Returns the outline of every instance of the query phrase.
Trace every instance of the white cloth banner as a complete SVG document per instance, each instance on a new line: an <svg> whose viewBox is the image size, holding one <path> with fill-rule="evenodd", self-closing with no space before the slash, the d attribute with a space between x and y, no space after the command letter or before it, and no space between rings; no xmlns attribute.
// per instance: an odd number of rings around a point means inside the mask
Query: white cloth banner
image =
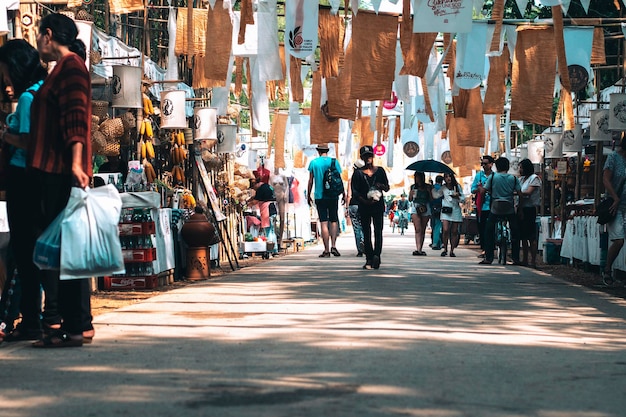
<svg viewBox="0 0 626 417"><path fill-rule="evenodd" d="M438 132L437 123L423 123L424 133L424 159L433 159L434 151L434 146L435 136Z"/></svg>
<svg viewBox="0 0 626 417"><path fill-rule="evenodd" d="M269 132L271 124L270 122L269 103L265 82L259 80L260 72L259 63L257 57L250 57L250 62L251 72L250 76L252 80L252 90L251 105L253 109L253 114L252 127L261 132Z"/></svg>
<svg viewBox="0 0 626 417"><path fill-rule="evenodd" d="M169 35L168 58L168 65L165 76L167 80L179 80L178 66L178 62L177 57L175 52L177 19L176 14L176 9L173 7L169 7L168 28Z"/></svg>
<svg viewBox="0 0 626 417"><path fill-rule="evenodd" d="M581 4L586 14L587 12L588 14L590 3L591 0L581 0Z"/></svg>
<svg viewBox="0 0 626 417"><path fill-rule="evenodd" d="M285 45L286 49L290 55L300 58L304 58L314 53L318 42L318 14L319 0L290 0L285 3Z"/></svg>
<svg viewBox="0 0 626 417"><path fill-rule="evenodd" d="M233 13L232 25L233 23L233 31L232 52L234 56L241 57L247 57L259 54L258 53L259 45L258 39L259 31L257 24L258 20L256 12L254 15L255 23L246 25L245 38L245 42L242 44L238 44L238 35L240 28L240 21L241 19L239 10Z"/></svg>
<svg viewBox="0 0 626 417"><path fill-rule="evenodd" d="M350 0L350 6L352 10L354 16L356 16L358 12L359 2L359 0Z"/></svg>
<svg viewBox="0 0 626 417"><path fill-rule="evenodd" d="M510 25L503 25L504 29L505 33L506 31L507 46L509 49L509 54L511 62L513 61L514 53L517 40L517 35L516 26Z"/></svg>
<svg viewBox="0 0 626 417"><path fill-rule="evenodd" d="M580 27L564 27L564 38L566 58L568 66L575 65L579 65L586 69L589 79L591 79L592 75L590 64L592 50L594 31L594 27Z"/></svg>
<svg viewBox="0 0 626 417"><path fill-rule="evenodd" d="M371 0L371 3L373 7L375 12L378 13L378 12L380 8L381 0Z"/></svg>
<svg viewBox="0 0 626 417"><path fill-rule="evenodd" d="M529 0L516 0L516 3L520 12L521 16L524 16L526 11L526 10Z"/></svg>
<svg viewBox="0 0 626 417"><path fill-rule="evenodd" d="M394 165L394 149L395 133L395 129L396 123L400 123L398 117L390 117L388 124L388 142L386 151L387 161L387 166L392 169Z"/></svg>
<svg viewBox="0 0 626 417"><path fill-rule="evenodd" d="M331 13L332 15L336 15L338 11L340 4L340 0L329 0L329 1L331 8Z"/></svg>
<svg viewBox="0 0 626 417"><path fill-rule="evenodd" d="M471 32L472 28L472 11L473 7L472 0L444 0L436 1L423 0L414 2L414 10L413 33L424 32L464 33Z"/></svg>
<svg viewBox="0 0 626 417"><path fill-rule="evenodd" d="M466 89L472 89L478 87L485 77L485 56L487 48L487 25L483 23L474 23L472 26L472 31L468 33L459 33L457 36L457 48L455 82L459 88Z"/></svg>
<svg viewBox="0 0 626 417"><path fill-rule="evenodd" d="M284 79L279 51L278 29L277 16L277 4L276 0L266 0L260 2L255 22L257 22L258 32L258 45L259 75L261 81L281 80Z"/></svg>

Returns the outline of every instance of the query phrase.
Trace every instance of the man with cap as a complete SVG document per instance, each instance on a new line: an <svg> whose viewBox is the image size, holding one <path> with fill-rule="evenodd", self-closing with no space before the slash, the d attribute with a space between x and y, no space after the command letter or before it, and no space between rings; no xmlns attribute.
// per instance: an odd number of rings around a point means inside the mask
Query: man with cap
<svg viewBox="0 0 626 417"><path fill-rule="evenodd" d="M324 174L330 167L333 162L337 171L341 174L341 167L337 160L328 156L329 147L325 144L321 144L316 147L320 157L311 160L308 169L310 173L307 190L307 200L310 207L314 199L319 219L322 239L324 246L324 252L318 256L324 258L331 256L341 256L335 245L339 230L338 221L338 196L332 197L324 194L324 188L323 184ZM345 204L345 191L341 192L342 204ZM315 185L315 192L312 194L313 185Z"/></svg>
<svg viewBox="0 0 626 417"><path fill-rule="evenodd" d="M351 180L351 190L353 197L358 201L359 211L364 238L364 247L366 258L364 269L378 269L381 263L381 256L383 239L383 235L382 231L385 207L383 193L389 190L389 183L386 173L383 168L379 167L373 165L374 156L372 146L364 146L360 148L360 157L365 163L364 167L354 173ZM373 225L374 243L372 245L372 227Z"/></svg>

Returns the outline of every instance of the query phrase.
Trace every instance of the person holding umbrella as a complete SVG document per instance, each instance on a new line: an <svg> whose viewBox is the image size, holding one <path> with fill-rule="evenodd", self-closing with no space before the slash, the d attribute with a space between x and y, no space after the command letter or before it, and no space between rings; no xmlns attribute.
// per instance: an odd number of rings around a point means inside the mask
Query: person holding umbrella
<svg viewBox="0 0 626 417"><path fill-rule="evenodd" d="M415 172L414 177L414 183L411 187L409 194L409 201L413 203L411 210L411 219L414 225L416 250L412 252L414 256L427 256L426 252L422 251L425 237L425 231L431 216L431 212L430 203L432 199L432 185L426 183L424 172Z"/></svg>

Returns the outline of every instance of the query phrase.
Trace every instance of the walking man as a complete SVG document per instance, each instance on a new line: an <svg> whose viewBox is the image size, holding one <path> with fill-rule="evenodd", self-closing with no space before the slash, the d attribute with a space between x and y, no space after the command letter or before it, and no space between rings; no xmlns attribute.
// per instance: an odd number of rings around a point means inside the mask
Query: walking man
<svg viewBox="0 0 626 417"><path fill-rule="evenodd" d="M322 240L324 245L324 252L318 256L324 258L330 257L331 253L335 256L341 256L335 245L339 230L338 223L338 196L329 195L324 193L324 176L326 171L330 168L333 162L337 171L341 174L341 167L337 160L328 156L329 146L322 144L317 146L319 157L311 161L308 168L310 174L307 189L307 199L309 206L312 206L314 200L318 214L321 231ZM345 205L345 191L341 192L342 205ZM314 194L312 194L313 184L315 188Z"/></svg>

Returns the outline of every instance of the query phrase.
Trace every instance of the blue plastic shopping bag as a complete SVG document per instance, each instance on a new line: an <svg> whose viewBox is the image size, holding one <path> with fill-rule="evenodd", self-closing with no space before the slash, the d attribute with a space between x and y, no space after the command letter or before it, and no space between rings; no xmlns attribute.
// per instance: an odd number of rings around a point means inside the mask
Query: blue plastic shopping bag
<svg viewBox="0 0 626 417"><path fill-rule="evenodd" d="M119 235L118 223L122 205L119 193L113 185L109 185L92 189L72 188L69 201L65 209L61 229L60 279L66 280L125 273L123 257Z"/></svg>
<svg viewBox="0 0 626 417"><path fill-rule="evenodd" d="M33 254L33 262L41 270L60 270L61 229L61 227L64 216L64 211L62 211L53 221L40 236L36 242Z"/></svg>

